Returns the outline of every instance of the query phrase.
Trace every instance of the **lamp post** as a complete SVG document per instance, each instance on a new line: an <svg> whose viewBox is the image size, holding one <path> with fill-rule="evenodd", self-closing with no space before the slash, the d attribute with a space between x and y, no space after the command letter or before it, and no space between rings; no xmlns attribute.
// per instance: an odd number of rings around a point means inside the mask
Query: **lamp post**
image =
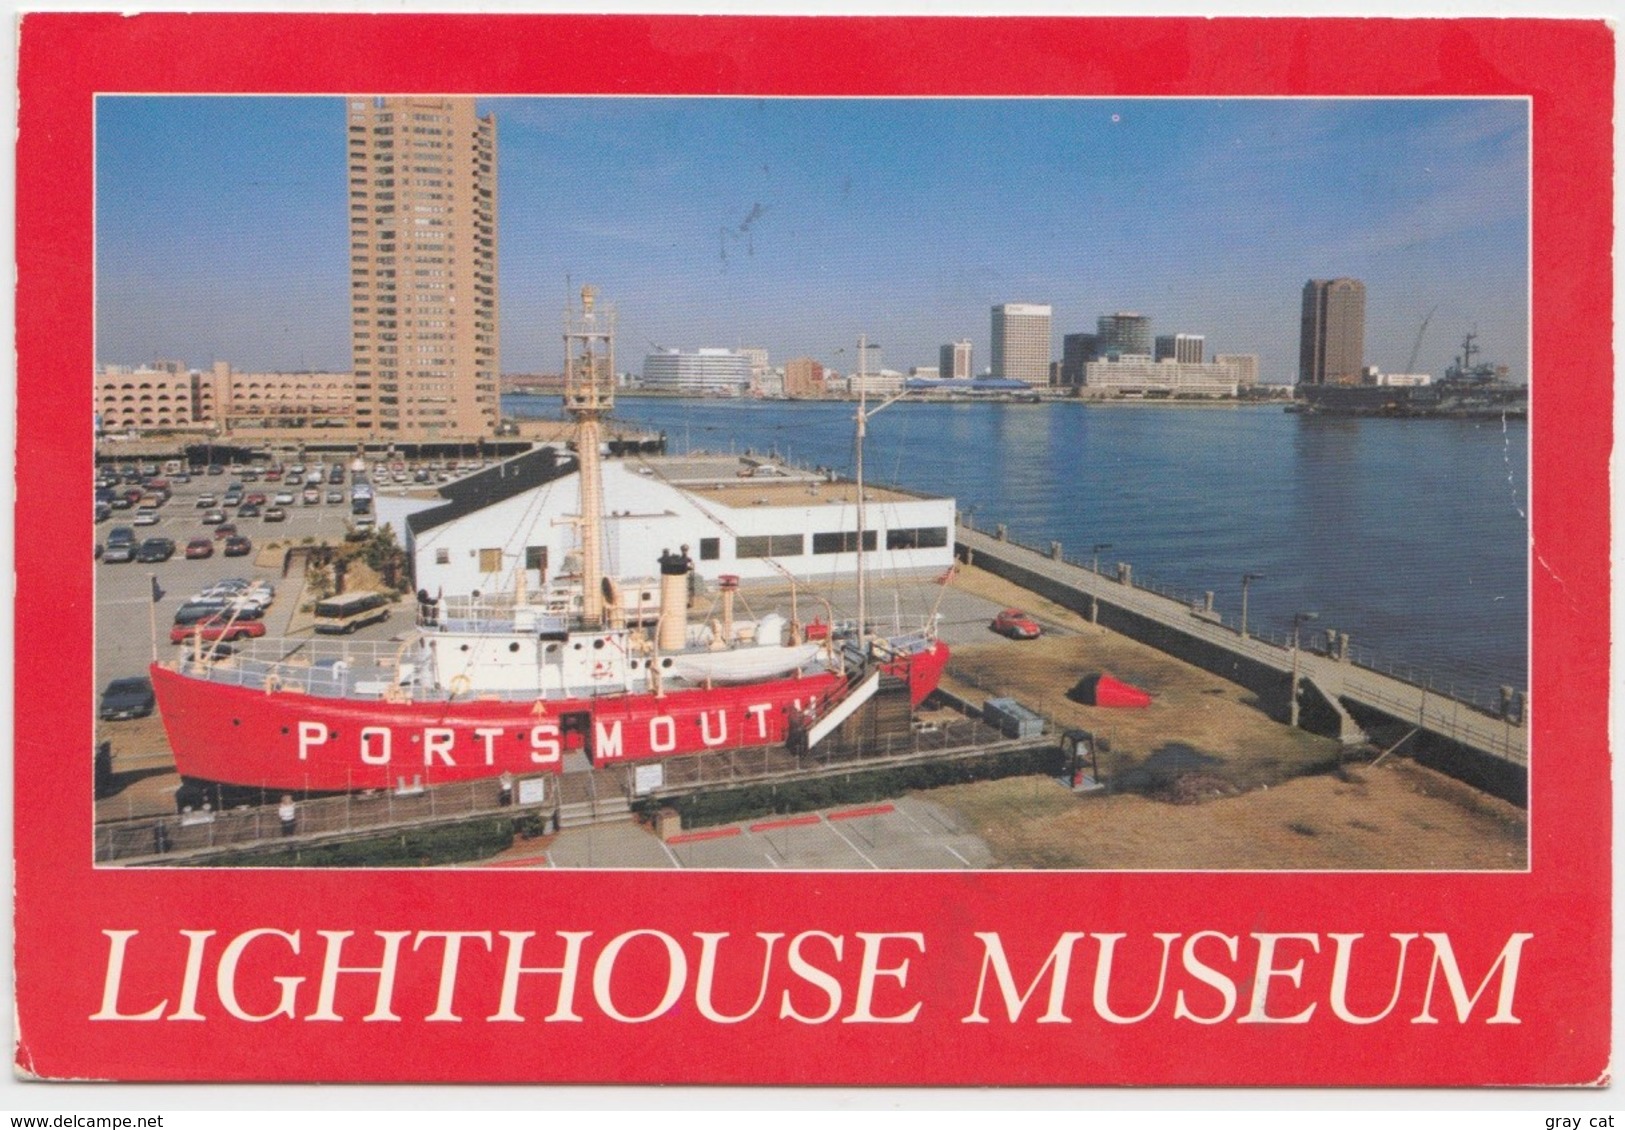
<svg viewBox="0 0 1625 1130"><path fill-rule="evenodd" d="M1242 639L1246 639L1248 635L1247 627L1248 609L1248 595L1250 583L1255 580L1264 578L1262 573L1244 573L1241 579L1242 591L1242 597L1239 634Z"/></svg>
<svg viewBox="0 0 1625 1130"><path fill-rule="evenodd" d="M1299 655L1300 651L1300 626L1305 622L1318 619L1318 612L1299 611L1294 614L1292 640L1292 668L1289 707L1289 725L1296 729L1299 724L1299 702L1298 698L1300 673Z"/></svg>
<svg viewBox="0 0 1625 1130"><path fill-rule="evenodd" d="M1097 576L1099 572L1098 566L1099 560L1099 556L1101 552L1112 548L1112 543L1098 543L1091 546L1092 562L1092 570Z"/></svg>

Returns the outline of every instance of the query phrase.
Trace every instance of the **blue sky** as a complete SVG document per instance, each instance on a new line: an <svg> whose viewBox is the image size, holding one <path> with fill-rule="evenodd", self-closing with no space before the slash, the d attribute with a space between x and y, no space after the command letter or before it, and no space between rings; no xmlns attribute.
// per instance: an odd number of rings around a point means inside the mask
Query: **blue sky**
<svg viewBox="0 0 1625 1130"><path fill-rule="evenodd" d="M1211 351L1258 352L1266 381L1295 376L1299 298L1306 278L1351 275L1367 283L1367 360L1391 371L1404 370L1423 318L1436 307L1416 367L1441 373L1466 330L1476 327L1487 355L1527 374L1527 109L1521 100L880 100L499 98L479 101L498 121L502 360L504 371L556 369L567 281L595 283L620 312L619 364L634 369L649 346L767 346L776 363L802 354L849 366L860 332L880 342L887 367L935 364L939 343L971 337L978 369L988 362L989 307L1002 301L1052 304L1057 358L1062 333L1092 331L1098 314L1130 309L1151 315L1154 333L1205 333ZM98 360L125 364L163 357L251 369L349 367L343 101L333 98L118 98L98 101Z"/></svg>

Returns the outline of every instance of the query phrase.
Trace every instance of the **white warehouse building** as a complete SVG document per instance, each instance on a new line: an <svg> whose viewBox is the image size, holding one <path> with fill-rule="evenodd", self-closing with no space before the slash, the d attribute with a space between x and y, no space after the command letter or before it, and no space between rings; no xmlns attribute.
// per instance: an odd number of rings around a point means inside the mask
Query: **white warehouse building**
<svg viewBox="0 0 1625 1130"><path fill-rule="evenodd" d="M687 546L699 577L712 584L723 574L752 579L834 580L857 572L857 513L854 485L778 465L731 457L695 457L604 461L604 567L607 577L632 578L656 574L660 552ZM445 485L434 498L377 498L379 520L393 525L414 564L417 587L452 595L513 591L521 568L529 591L579 570L579 480L573 460L544 449L509 461L462 482ZM867 496L864 546L868 567L875 572L946 571L953 563L954 501L871 488Z"/></svg>

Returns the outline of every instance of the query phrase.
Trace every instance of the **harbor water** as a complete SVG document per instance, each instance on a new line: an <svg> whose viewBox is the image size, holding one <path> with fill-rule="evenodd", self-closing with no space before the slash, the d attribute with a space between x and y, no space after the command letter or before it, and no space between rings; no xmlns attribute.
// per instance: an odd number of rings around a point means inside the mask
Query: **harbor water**
<svg viewBox="0 0 1625 1130"><path fill-rule="evenodd" d="M1347 632L1356 659L1485 701L1502 685L1528 686L1528 553L1527 426L1523 421L1358 419L1286 414L1279 407L1060 403L902 402L873 417L865 454L869 478L957 499L960 510L984 531L1004 523L1012 538L1044 549L1059 540L1067 557L1091 563L1097 545L1102 572L1131 563L1135 580L1197 601L1209 590L1227 623L1239 619L1243 574L1259 574L1248 590L1248 627L1253 634L1285 636L1297 613L1315 613L1304 632ZM616 419L666 433L670 451L775 452L796 463L852 473L854 403L622 398ZM505 411L520 418L556 415L556 397L505 396Z"/></svg>

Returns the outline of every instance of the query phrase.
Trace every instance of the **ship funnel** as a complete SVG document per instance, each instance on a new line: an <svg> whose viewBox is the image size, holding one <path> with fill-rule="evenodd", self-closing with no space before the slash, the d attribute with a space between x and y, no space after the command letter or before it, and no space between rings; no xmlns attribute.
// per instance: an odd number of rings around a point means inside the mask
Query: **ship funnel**
<svg viewBox="0 0 1625 1130"><path fill-rule="evenodd" d="M686 552L663 551L659 558L661 576L659 624L657 642L661 651L682 651L687 644L689 574L692 569L692 560Z"/></svg>

